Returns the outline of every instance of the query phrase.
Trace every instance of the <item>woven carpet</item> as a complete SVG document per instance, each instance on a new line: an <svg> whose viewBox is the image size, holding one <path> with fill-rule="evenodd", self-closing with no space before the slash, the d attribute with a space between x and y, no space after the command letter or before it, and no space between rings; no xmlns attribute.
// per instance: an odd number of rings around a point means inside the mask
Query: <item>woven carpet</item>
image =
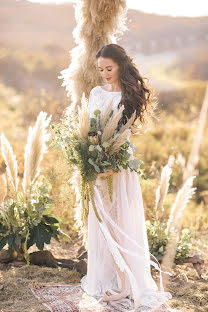
<svg viewBox="0 0 208 312"><path fill-rule="evenodd" d="M134 311L131 305L131 300L127 298L121 301L117 302L113 301L109 302L100 302L100 297L94 297L90 296L84 292L81 288L80 284L62 285L35 284L30 288L31 290L38 300L52 312L93 312L113 312Z"/></svg>

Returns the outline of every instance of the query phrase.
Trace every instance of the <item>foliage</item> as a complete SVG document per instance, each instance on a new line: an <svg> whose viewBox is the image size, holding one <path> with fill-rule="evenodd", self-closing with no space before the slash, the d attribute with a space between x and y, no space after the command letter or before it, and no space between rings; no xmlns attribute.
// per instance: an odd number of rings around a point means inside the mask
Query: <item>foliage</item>
<svg viewBox="0 0 208 312"><path fill-rule="evenodd" d="M138 168L142 169L145 167L139 159L129 159L131 155L128 150L129 147L135 147L127 138L127 131L131 131L127 129L121 133L122 129L118 126L118 122L115 122L113 118L113 111L106 113L104 125L101 126L101 110L94 110L94 117L91 119L84 103L83 107L78 117L76 114L67 115L66 118L61 119L61 123L56 125L51 126L55 133L55 147L60 147L64 150L66 159L71 166L78 170L81 178L80 187L82 205L83 209L82 216L83 220L88 215L89 209L89 200L91 198L95 213L99 221L101 222L101 218L99 216L93 199L94 195L92 182L96 180L98 173L106 173L108 169L113 169L114 172L119 172L122 168L137 172ZM107 179L110 198L112 199L112 177L108 176ZM121 138L122 134L126 134L122 137L120 145L115 147L115 142L118 142L118 138ZM112 127L116 131L108 131ZM103 139L105 137L108 139Z"/></svg>
<svg viewBox="0 0 208 312"><path fill-rule="evenodd" d="M51 191L51 185L45 177L40 175L40 164L43 158L43 154L47 152L47 148L46 143L50 136L46 129L50 123L51 115L47 119L47 114L41 111L38 116L34 127L30 127L24 156L24 172L23 176L22 187L18 187L19 183L18 170L18 164L11 145L2 132L1 138L1 147L2 155L6 169L6 173L2 176L5 184L5 193L2 199L0 210L1 215L0 224L0 250L7 244L12 253L15 249L21 256L23 254L28 264L29 262L28 248L34 244L41 250L44 248L44 243L49 244L52 236L58 240L58 234L62 233L59 228L59 224L60 220L55 216L50 214L53 207L53 203L49 196Z"/></svg>
<svg viewBox="0 0 208 312"><path fill-rule="evenodd" d="M52 237L58 240L58 235L60 234L59 225L60 220L55 216L50 213L53 208L53 203L49 196L51 190L51 186L48 181L44 176L39 176L38 180L31 186L28 195L20 192L16 193L16 198L12 197L3 202L1 208L0 231L0 251L7 243L9 248L18 252L22 246L26 257L28 257L27 250L35 243L39 250L43 250L45 244L49 244Z"/></svg>
<svg viewBox="0 0 208 312"><path fill-rule="evenodd" d="M143 180L141 181L145 188L145 192L150 190L146 186L151 183L150 180L157 178L161 168L166 162L170 155L174 156L176 160L173 167L173 170L169 188L172 193L176 193L178 187L182 182L182 176L185 164L180 163L180 161L177 161L181 154L184 159L188 159L189 154L195 130L195 120L182 123L179 119L181 116L180 112L176 111L177 117L166 113L162 114L160 124L158 124L149 131L143 136L137 137L133 139L134 145L138 147L138 149L142 151L141 157L145 162L145 174L148 180ZM198 165L199 173L196 177L195 184L197 188L196 195L196 204L201 202L203 199L201 192L208 189L208 181L207 158L206 154L208 143L207 137L208 133L207 127L204 132L204 135L199 157L199 163ZM151 208L154 202L150 201L146 204ZM179 103L184 107L183 103ZM147 198L147 195L143 195Z"/></svg>
<svg viewBox="0 0 208 312"><path fill-rule="evenodd" d="M167 244L170 238L170 234L168 232L166 227L168 223L164 222L160 222L160 221L156 219L152 219L150 222L150 220L146 220L146 226L150 252L160 261L165 253ZM194 249L190 241L193 236L193 231L187 228L183 228L181 232L180 238L177 247L176 251L175 260L183 261L185 258L189 257L189 252L190 254L191 249Z"/></svg>
<svg viewBox="0 0 208 312"><path fill-rule="evenodd" d="M35 53L8 49L6 46L2 46L1 51L2 56L1 63L2 71L1 78L5 82L0 84L0 106L2 114L0 129L5 131L12 142L15 149L19 164L19 176L23 175L23 157L20 146L23 146L26 133L25 125L28 125L35 120L37 113L42 109L53 115L53 120L58 121L64 108L70 104L70 99L66 98L64 88L60 88L60 83L57 83L57 71L50 59L54 59L60 71L66 64L64 51L61 57L57 54L51 58L49 54L42 56L37 50ZM138 147L138 152L134 155L146 162L145 176L148 180L140 179L145 206L145 212L148 218L152 215L154 203L154 190L159 170L165 163L170 154L176 156L182 152L183 156L187 157L189 152L195 119L198 115L204 94L205 83L201 81L192 81L188 78L182 81L187 86L184 88L160 89L159 96L160 107L164 110L161 114L161 122L143 135L136 136L130 140ZM50 198L55 202L54 213L62 218L64 229L67 233L73 229L74 194L71 187L67 182L69 177L67 170L62 170L63 160L60 151L52 151L44 157L41 171L49 180L53 187ZM207 199L199 214L199 203L206 199L202 192L208 189L207 154L208 132L206 128L200 153L199 164L199 172L195 181L197 187L196 196L191 202L191 207L185 213L185 225L202 230L207 228ZM181 168L175 165L170 182L170 192L167 199L170 203L169 209L177 191L177 185L181 184ZM0 154L0 170L2 174L6 169ZM181 134L186 127L188 137L187 141ZM54 170L54 177L48 174L48 167ZM13 78L8 72L11 68L14 73ZM43 74L48 67L48 75ZM58 187L56 181L62 179ZM181 73L187 74L184 67ZM3 197L3 191L1 187L0 193ZM200 214L202 219L198 226ZM195 61L194 66L200 69ZM167 76L171 77L172 73L170 71ZM39 66L40 62L47 64ZM192 47L187 50L192 52ZM191 75L191 79L196 76ZM60 202L60 192L62 197Z"/></svg>
<svg viewBox="0 0 208 312"><path fill-rule="evenodd" d="M144 166L139 159L133 162L129 161L130 155L128 151L128 146L134 147L130 141L125 140L123 144L120 147L119 151L112 154L109 153L111 146L109 142L101 142L101 139L103 130L101 129L97 118L90 118L90 127L87 139L80 140L77 129L78 127L73 118L68 117L67 120L61 118L61 123L51 126L55 133L56 137L56 147L60 146L64 150L67 160L72 166L79 167L83 173L85 181L93 181L97 178L97 173L107 172L108 169L112 169L116 172L120 171L122 167L126 169L128 168L132 171L137 171L138 165L142 170ZM98 116L101 112L97 110L93 113ZM117 132L110 138L110 139L114 138Z"/></svg>

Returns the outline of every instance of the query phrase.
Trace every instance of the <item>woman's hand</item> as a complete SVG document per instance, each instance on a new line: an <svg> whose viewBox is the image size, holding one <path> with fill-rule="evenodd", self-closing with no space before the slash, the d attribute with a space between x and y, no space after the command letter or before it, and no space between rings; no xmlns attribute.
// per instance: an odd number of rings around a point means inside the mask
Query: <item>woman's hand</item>
<svg viewBox="0 0 208 312"><path fill-rule="evenodd" d="M114 173L113 169L109 169L108 168L107 173L99 173L98 172L97 177L106 177L113 174Z"/></svg>

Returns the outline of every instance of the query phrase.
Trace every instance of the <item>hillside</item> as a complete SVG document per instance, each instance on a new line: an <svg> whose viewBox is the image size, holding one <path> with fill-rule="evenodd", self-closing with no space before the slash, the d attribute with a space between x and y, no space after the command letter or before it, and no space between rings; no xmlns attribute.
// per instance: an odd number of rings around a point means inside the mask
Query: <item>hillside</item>
<svg viewBox="0 0 208 312"><path fill-rule="evenodd" d="M32 3L25 0L16 1L14 0L1 0L0 5L0 26L2 31L0 33L0 41L11 47L39 49L41 47L58 52L63 49L68 50L72 48L74 44L72 35L72 31L76 24L74 16L74 11L73 4L69 3L60 5ZM188 47L208 41L208 17L195 17L197 18L163 16L151 14L129 9L127 16L128 20L127 24L129 31L125 33L120 43L128 46L132 52L159 53L174 49L183 49L184 46Z"/></svg>

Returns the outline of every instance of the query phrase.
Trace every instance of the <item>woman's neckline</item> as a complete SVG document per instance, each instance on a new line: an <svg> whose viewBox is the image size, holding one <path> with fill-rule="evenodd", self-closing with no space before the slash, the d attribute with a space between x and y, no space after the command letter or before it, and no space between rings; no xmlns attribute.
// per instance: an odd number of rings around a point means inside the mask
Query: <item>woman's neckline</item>
<svg viewBox="0 0 208 312"><path fill-rule="evenodd" d="M103 90L107 92L108 93L121 93L121 91L108 91L101 86L97 86L99 87Z"/></svg>

